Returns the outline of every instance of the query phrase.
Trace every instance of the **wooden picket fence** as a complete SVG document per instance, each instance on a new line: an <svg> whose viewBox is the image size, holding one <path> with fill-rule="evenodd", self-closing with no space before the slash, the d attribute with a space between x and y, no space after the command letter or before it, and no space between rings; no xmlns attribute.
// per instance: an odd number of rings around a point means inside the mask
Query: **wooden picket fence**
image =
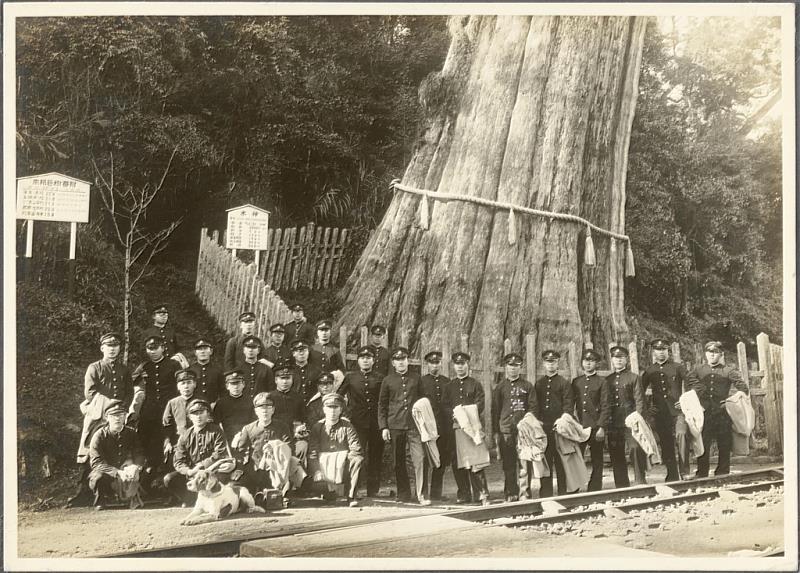
<svg viewBox="0 0 800 573"><path fill-rule="evenodd" d="M254 264L245 264L219 243L219 233L215 230L210 238L207 229L201 229L196 282L196 294L208 312L225 331L232 333L238 332L238 315L244 311L253 311L256 315L256 335L263 338L268 332L270 325L277 322L286 323L292 319L291 311L280 297L258 275Z"/></svg>
<svg viewBox="0 0 800 573"><path fill-rule="evenodd" d="M770 342L767 335L762 333L757 336L758 362L749 363L744 342L739 342L737 346L737 364L750 391L752 405L756 413L756 427L752 435L766 434L768 454L772 456L783 456L783 348ZM469 336L465 334L448 335L442 336L442 342L430 341L423 333L420 337L420 342L409 358L409 364L422 370L425 354L433 350L441 351L444 357L441 367L441 374L450 377L450 353L456 351L470 352L470 375L481 382L485 393L484 426L490 428L492 413L491 393L505 370L501 360L503 355L513 351L519 352L524 359L522 376L532 382L544 374L539 353L543 348L537 351L536 338L532 333L525 336L525 349L514 348L510 340L506 339L502 348L495 349L484 346L482 353L476 356L470 350ZM356 368L357 355L352 348L348 349L348 340L359 339L362 346L370 343L367 325L357 328L342 326L339 330L338 342L340 354L346 359L349 368ZM566 349L561 351L566 371L562 370L563 375L571 380L581 374L580 361L582 350L575 342L570 342ZM631 370L637 373L652 363L637 339L627 345L630 354L629 361ZM704 356L702 344L694 344L692 350L693 361L682 360L680 344L672 343L672 359L684 363L688 370L702 363ZM409 334L400 332L399 337L400 345L408 347ZM599 370L599 375L604 376L610 375L611 370ZM388 347L388 335L383 336L383 345Z"/></svg>
<svg viewBox="0 0 800 573"><path fill-rule="evenodd" d="M342 259L349 240L349 229L315 227L314 223L310 223L305 226L282 229L268 229L268 249L260 254L259 277L274 290L294 290L298 288L320 289L335 286L339 280Z"/></svg>

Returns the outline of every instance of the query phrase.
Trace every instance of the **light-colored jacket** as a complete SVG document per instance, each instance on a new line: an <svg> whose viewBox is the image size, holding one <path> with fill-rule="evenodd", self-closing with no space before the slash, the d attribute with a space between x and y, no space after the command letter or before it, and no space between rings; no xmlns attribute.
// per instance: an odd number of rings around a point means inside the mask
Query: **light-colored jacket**
<svg viewBox="0 0 800 573"><path fill-rule="evenodd" d="M648 470L652 465L661 463L661 457L655 435L643 417L637 412L633 412L626 417L625 422L626 427L631 429L632 435L634 439L639 445L647 456L647 464Z"/></svg>
<svg viewBox="0 0 800 573"><path fill-rule="evenodd" d="M702 438L702 430L704 423L704 409L702 406L695 390L691 390L682 393L679 399L679 403L691 436L692 449L696 457L702 456L704 452L704 446Z"/></svg>
<svg viewBox="0 0 800 573"><path fill-rule="evenodd" d="M454 408L453 414L460 428L455 430L455 434L457 458L457 464L459 468L469 468L474 472L489 466L490 461L489 452L484 440L484 435L477 406L473 405L459 405Z"/></svg>
<svg viewBox="0 0 800 573"><path fill-rule="evenodd" d="M419 432L421 441L427 450L430 458L436 468L441 467L440 454L436 441L439 436L435 416L430 402L428 398L421 398L412 405L412 416Z"/></svg>
<svg viewBox="0 0 800 573"><path fill-rule="evenodd" d="M257 467L259 469L269 471L271 482L274 488L281 490L285 495L291 486L299 488L307 474L297 458L292 455L291 447L282 440L274 439L266 442L263 447L263 455Z"/></svg>
<svg viewBox="0 0 800 573"><path fill-rule="evenodd" d="M517 451L519 459L524 460L531 461L533 469L533 476L537 478L546 477L550 476L550 469L545 457L544 453L547 447L547 435L541 423L531 412L525 414L517 425L518 434L517 437Z"/></svg>
<svg viewBox="0 0 800 573"><path fill-rule="evenodd" d="M588 440L591 435L591 428L585 428L569 414L564 413L556 421L554 425L555 430L554 435L556 442L556 451L561 461L566 477L566 490L571 493L588 484L589 476L579 444Z"/></svg>
<svg viewBox="0 0 800 573"><path fill-rule="evenodd" d="M755 425L755 413L752 407L750 397L742 391L738 391L725 400L725 408L732 422L732 453L735 455L749 455L749 437Z"/></svg>

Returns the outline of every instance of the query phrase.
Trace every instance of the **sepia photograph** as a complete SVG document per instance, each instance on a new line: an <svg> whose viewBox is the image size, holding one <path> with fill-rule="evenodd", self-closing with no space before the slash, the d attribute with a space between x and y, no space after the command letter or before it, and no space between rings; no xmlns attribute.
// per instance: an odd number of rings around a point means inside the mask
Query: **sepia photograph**
<svg viewBox="0 0 800 573"><path fill-rule="evenodd" d="M795 5L790 3L516 3L12 2L3 4L3 270L3 557L5 570L744 570L798 570L797 470Z"/></svg>

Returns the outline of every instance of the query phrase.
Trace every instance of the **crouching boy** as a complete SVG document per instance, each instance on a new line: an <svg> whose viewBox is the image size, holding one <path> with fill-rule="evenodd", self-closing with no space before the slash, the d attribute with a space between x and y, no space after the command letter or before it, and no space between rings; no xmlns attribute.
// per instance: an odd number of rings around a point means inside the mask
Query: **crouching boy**
<svg viewBox="0 0 800 573"><path fill-rule="evenodd" d="M356 493L363 459L362 450L356 430L349 421L341 417L343 405L343 397L337 393L331 393L323 396L323 405L324 419L317 422L311 427L309 437L309 469L316 487L323 490L323 495L326 500L334 500L346 490L350 507L357 507Z"/></svg>
<svg viewBox="0 0 800 573"><path fill-rule="evenodd" d="M95 433L90 443L89 454L91 470L89 476L89 487L94 495L94 507L99 510L104 509L107 503L115 496L123 500L130 500L132 509L142 505L139 493L139 477L144 459L143 450L135 430L125 425L127 410L119 403L114 403L104 412L107 424Z"/></svg>
<svg viewBox="0 0 800 573"><path fill-rule="evenodd" d="M240 481L253 494L257 504L262 505L264 498L264 489L272 488L280 490L284 496L291 487L300 488L306 475L297 457L292 456L293 446L293 433L289 425L282 421L273 418L275 408L273 400L265 391L255 395L253 403L257 420L244 426L234 446L244 463L244 474Z"/></svg>
<svg viewBox="0 0 800 573"><path fill-rule="evenodd" d="M175 447L173 463L175 470L164 476L164 485L173 497L178 499L186 506L193 505L197 494L187 490L186 485L188 479L196 474L198 470L209 467L216 461L227 457L226 443L221 430L217 425L210 422L210 407L208 401L201 399L194 399L189 405L188 411L192 426L185 431L179 438ZM219 480L224 482L222 475Z"/></svg>

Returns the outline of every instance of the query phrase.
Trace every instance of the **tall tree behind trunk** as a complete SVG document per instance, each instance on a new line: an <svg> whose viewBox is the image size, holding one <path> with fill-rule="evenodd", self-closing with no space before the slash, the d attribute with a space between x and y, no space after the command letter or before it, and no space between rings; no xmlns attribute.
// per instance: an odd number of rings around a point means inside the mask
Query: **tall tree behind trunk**
<svg viewBox="0 0 800 573"><path fill-rule="evenodd" d="M636 97L646 19L627 17L536 17L457 17L450 20L452 43L442 71L426 79L419 92L430 122L401 182L408 186L495 200L532 208L582 216L600 227L624 234L625 179L628 144ZM340 294L344 303L337 323L351 325L383 323L389 327L395 343L406 330L413 347L422 333L438 341L447 333L470 333L470 348L479 353L485 344L498 352L505 337L520 345L526 333L537 334L537 348L592 341L596 346L627 338L623 297L624 244L594 234L597 264L593 269L582 266L585 230L577 224L516 213L517 241L512 246L508 239L509 212L460 201L432 201L430 230L421 229L419 219L420 197L399 190Z"/></svg>

